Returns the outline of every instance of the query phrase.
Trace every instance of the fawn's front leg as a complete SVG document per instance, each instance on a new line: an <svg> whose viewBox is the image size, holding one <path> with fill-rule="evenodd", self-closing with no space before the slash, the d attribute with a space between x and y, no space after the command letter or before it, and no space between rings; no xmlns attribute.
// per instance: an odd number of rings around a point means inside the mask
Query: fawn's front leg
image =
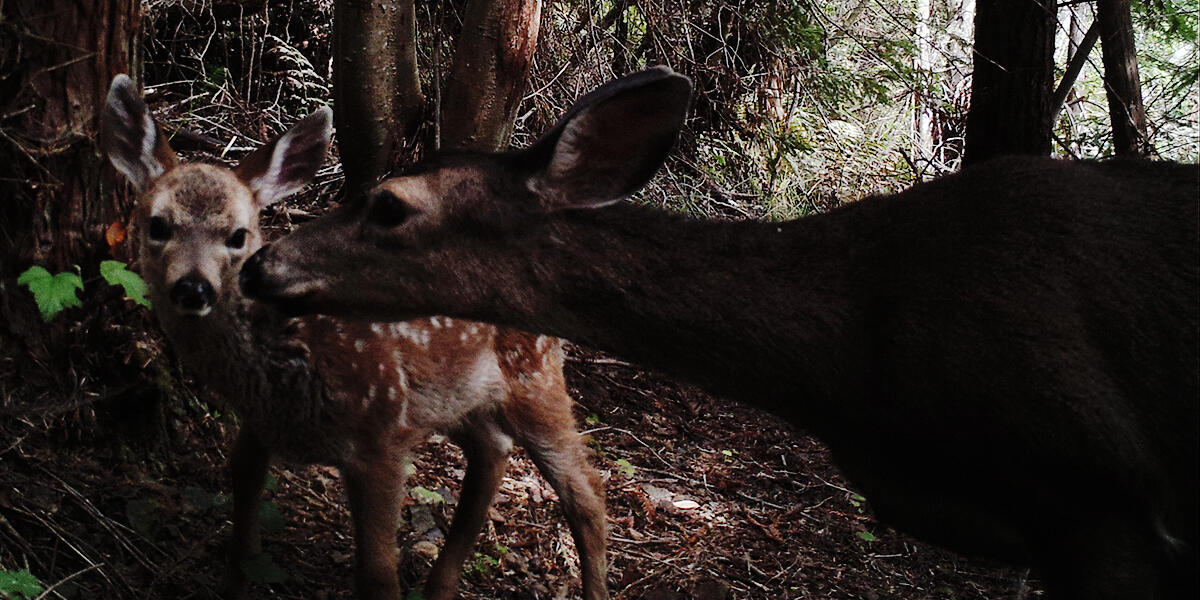
<svg viewBox="0 0 1200 600"><path fill-rule="evenodd" d="M397 574L398 554L396 535L399 513L399 497L403 484L401 455L382 449L376 451L360 448L353 460L340 468L346 488L355 529L356 595L359 600L399 600L402 596Z"/></svg>
<svg viewBox="0 0 1200 600"><path fill-rule="evenodd" d="M444 546L430 572L424 589L426 600L449 600L454 597L464 562L471 553L490 506L508 465L507 458L512 446L511 439L493 423L467 423L451 436L462 450L467 463L460 496Z"/></svg>
<svg viewBox="0 0 1200 600"><path fill-rule="evenodd" d="M258 554L261 550L258 510L260 497L268 470L270 458L269 451L255 434L244 426L240 431L231 454L229 465L233 498L233 530L229 548L226 579L223 595L229 600L239 600L247 597L249 584L243 565L246 560Z"/></svg>

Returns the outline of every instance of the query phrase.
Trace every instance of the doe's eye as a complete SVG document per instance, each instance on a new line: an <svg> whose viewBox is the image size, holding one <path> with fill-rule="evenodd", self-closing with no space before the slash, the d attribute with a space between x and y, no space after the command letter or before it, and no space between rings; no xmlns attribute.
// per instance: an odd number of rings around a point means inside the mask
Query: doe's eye
<svg viewBox="0 0 1200 600"><path fill-rule="evenodd" d="M171 228L166 219L159 217L153 217L149 220L148 233L149 239L156 242L167 242L171 237L172 233Z"/></svg>
<svg viewBox="0 0 1200 600"><path fill-rule="evenodd" d="M372 203L367 217L368 221L378 226L388 228L394 227L402 223L415 212L413 208L388 190L381 190L373 196Z"/></svg>
<svg viewBox="0 0 1200 600"><path fill-rule="evenodd" d="M226 241L226 246L232 249L240 249L244 247L248 231L244 228L240 228L233 233Z"/></svg>

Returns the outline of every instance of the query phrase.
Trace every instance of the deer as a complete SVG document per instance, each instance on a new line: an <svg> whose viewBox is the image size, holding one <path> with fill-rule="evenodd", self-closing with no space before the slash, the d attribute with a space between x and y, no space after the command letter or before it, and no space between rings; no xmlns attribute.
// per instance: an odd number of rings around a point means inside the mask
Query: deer
<svg viewBox="0 0 1200 600"><path fill-rule="evenodd" d="M406 470L411 466L413 447L435 432L443 432L462 449L467 464L459 499L444 545L428 575L423 598L444 600L454 597L463 562L469 556L505 472L514 443L522 445L557 494L578 551L584 599L606 600L606 525L602 483L577 430L564 378L562 340L475 322L438 316L395 322L346 321L322 316L289 318L241 293L236 282L242 263L264 243L259 211L304 187L314 177L332 140L331 110L319 109L241 160L236 168L180 161L161 132L131 79L121 74L113 80L102 117L101 147L113 165L139 192L133 224L138 233L140 269L148 284L155 317L184 366L241 420L229 462L233 498L232 531L225 588L226 598L246 598L250 585L242 564L261 551L257 508L271 459L336 466L344 483L354 527L356 593L360 599L400 600L396 533Z"/></svg>
<svg viewBox="0 0 1200 600"><path fill-rule="evenodd" d="M699 219L625 201L656 174L678 137L691 99L690 80L662 66L612 81L584 96L533 145L496 153L453 153L433 156L255 254L242 268L243 291L290 314L325 314L348 318L406 318L443 313L543 333L607 351L773 413L825 442L843 473L869 499L880 522L960 553L988 556L1036 569L1052 597L1063 599L1192 598L1196 589L1200 299L1197 166L1124 160L1067 162L1038 157L1004 157L888 195L873 195L820 214L779 222Z"/></svg>

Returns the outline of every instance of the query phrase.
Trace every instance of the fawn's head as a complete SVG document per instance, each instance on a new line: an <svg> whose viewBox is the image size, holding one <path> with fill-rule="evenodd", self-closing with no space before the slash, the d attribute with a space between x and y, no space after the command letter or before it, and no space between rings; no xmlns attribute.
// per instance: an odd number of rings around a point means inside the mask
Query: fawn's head
<svg viewBox="0 0 1200 600"><path fill-rule="evenodd" d="M532 147L517 151L440 156L415 166L406 173L385 180L368 193L257 253L242 270L243 291L294 314L313 312L396 321L435 313L470 317L479 303L506 302L529 282L525 260L532 249L568 242L554 237L549 222L562 213L604 207L639 190L658 170L678 135L690 97L690 80L665 68L654 68L608 83L584 97Z"/></svg>
<svg viewBox="0 0 1200 600"><path fill-rule="evenodd" d="M100 146L112 163L140 193L133 222L140 241L142 272L151 287L156 305L185 316L203 317L236 289L237 275L244 261L262 245L258 214L261 209L303 187L314 176L330 144L332 112L323 107L295 125L290 130L244 158L235 169L201 163L181 164L156 124L131 79L119 74L112 82L103 114Z"/></svg>

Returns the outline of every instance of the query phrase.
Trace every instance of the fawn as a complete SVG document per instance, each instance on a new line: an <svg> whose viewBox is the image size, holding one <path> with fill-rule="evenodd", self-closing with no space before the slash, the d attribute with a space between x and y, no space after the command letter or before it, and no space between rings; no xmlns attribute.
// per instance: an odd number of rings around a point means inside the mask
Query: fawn
<svg viewBox="0 0 1200 600"><path fill-rule="evenodd" d="M114 78L103 115L102 147L114 166L140 191L134 222L140 234L140 263L159 323L186 366L240 416L242 425L230 459L234 504L232 545L229 553L227 597L245 597L249 589L242 562L259 551L257 506L271 457L337 466L344 480L355 527L355 573L358 598L398 600L396 530L404 473L413 447L434 431L444 432L462 448L467 464L461 497L443 548L427 579L425 599L453 598L462 564L470 553L504 473L513 441L523 446L557 493L579 553L585 599L607 599L604 508L601 480L590 464L575 425L563 376L561 341L463 320L437 317L396 323L345 322L323 316L288 320L240 294L236 280L243 261L262 245L259 210L303 187L315 175L331 140L331 112L321 108L243 160L235 170L213 165L180 163L155 124L131 79L122 75Z"/></svg>
<svg viewBox="0 0 1200 600"><path fill-rule="evenodd" d="M363 201L318 219L252 257L242 271L243 290L292 312L396 318L444 313L552 334L614 352L778 414L826 442L846 475L868 496L880 520L944 546L1035 566L1057 598L1192 598L1196 592L1200 313L1200 170L1196 166L1135 161L1070 162L1031 157L998 159L896 194L863 199L827 213L780 223L703 221L617 201L641 188L658 170L682 126L692 87L687 78L657 67L610 83L585 96L533 146L511 152L443 155L378 185Z"/></svg>

